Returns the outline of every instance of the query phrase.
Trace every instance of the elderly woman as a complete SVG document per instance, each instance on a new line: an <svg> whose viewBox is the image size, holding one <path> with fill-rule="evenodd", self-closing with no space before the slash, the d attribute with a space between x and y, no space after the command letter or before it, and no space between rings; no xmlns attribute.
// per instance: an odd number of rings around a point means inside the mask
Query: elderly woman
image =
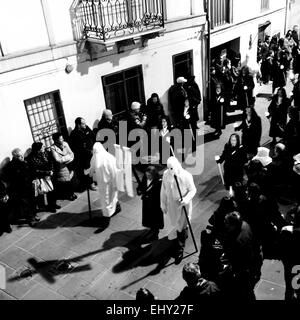
<svg viewBox="0 0 300 320"><path fill-rule="evenodd" d="M110 217L114 215L121 211L121 209L118 201L117 178L117 170L116 158L105 150L103 146L100 142L96 142L93 147L93 155L90 164L89 173L93 178L93 180L97 182L102 212L104 217Z"/></svg>
<svg viewBox="0 0 300 320"><path fill-rule="evenodd" d="M232 187L234 183L243 181L243 168L246 161L246 155L243 148L240 144L240 140L239 135L234 133L230 136L229 140L225 145L224 149L221 155L217 161L217 163L224 163L224 176L225 186L227 191L231 185Z"/></svg>
<svg viewBox="0 0 300 320"><path fill-rule="evenodd" d="M33 180L41 179L50 185L51 191L47 192L48 208L49 212L56 212L56 209L58 209L61 207L56 204L56 201L52 183L51 178L53 175L53 166L49 158L49 154L45 152L43 143L39 142L34 142L31 148L31 152L27 158L27 161L31 171ZM44 205L44 198L36 192L35 194L37 202L40 207Z"/></svg>
<svg viewBox="0 0 300 320"><path fill-rule="evenodd" d="M51 153L53 158L54 166L54 174L53 176L55 188L57 191L57 195L60 196L62 195L68 197L66 198L72 201L78 198L73 191L73 185L71 181L72 177L68 166L74 159L74 155L72 151L67 142L65 142L61 133L54 133L52 136L54 143L51 147Z"/></svg>
<svg viewBox="0 0 300 320"><path fill-rule="evenodd" d="M171 224L174 228L169 237L173 239L173 232L176 232L175 239L174 248L175 264L178 264L182 261L185 242L188 236L187 229L188 222L183 207L185 207L189 218L191 218L192 212L192 200L196 193L196 187L195 187L192 175L184 169L176 158L172 156L167 161L167 165L168 169L163 174L162 184L160 197L161 201L161 208L163 212L169 216ZM181 199L178 187L179 186L183 198Z"/></svg>

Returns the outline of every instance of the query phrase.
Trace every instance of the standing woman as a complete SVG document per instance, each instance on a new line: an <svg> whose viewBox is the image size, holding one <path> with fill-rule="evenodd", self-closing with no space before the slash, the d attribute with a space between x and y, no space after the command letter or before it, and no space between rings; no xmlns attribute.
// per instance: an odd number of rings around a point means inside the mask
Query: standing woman
<svg viewBox="0 0 300 320"><path fill-rule="evenodd" d="M273 143L276 144L276 137L278 137L283 138L286 125L287 125L287 119L288 109L291 103L289 98L287 98L286 92L284 88L280 87L274 96L268 108L268 112L269 112L268 118L271 118L270 123L270 127L269 136L273 138Z"/></svg>
<svg viewBox="0 0 300 320"><path fill-rule="evenodd" d="M243 178L244 170L243 172L244 165L246 161L246 156L242 145L240 145L240 138L238 134L234 133L230 137L228 143L226 143L223 151L217 163L224 163L224 176L225 186L227 190L237 182L242 182Z"/></svg>
<svg viewBox="0 0 300 320"><path fill-rule="evenodd" d="M148 117L148 124L149 128L156 128L158 127L161 120L161 118L165 116L164 108L161 102L157 93L152 93L151 97L147 100L147 106L145 111Z"/></svg>
<svg viewBox="0 0 300 320"><path fill-rule="evenodd" d="M257 149L260 145L260 141L262 132L262 128L261 119L257 114L254 108L255 107L247 106L244 114L244 118L240 126L236 127L235 130L236 131L242 130L242 140L243 148L244 146L246 152L249 156L253 156L257 154Z"/></svg>
<svg viewBox="0 0 300 320"><path fill-rule="evenodd" d="M53 165L49 158L48 153L44 151L44 146L42 142L34 142L31 148L31 152L27 158L28 164L32 173L32 178L35 180L39 179L43 179L48 185L52 186L51 178L53 175ZM51 212L56 212L56 209L60 209L60 206L56 204L56 199L55 194L53 188L51 188L47 194L48 210ZM44 195L39 195L36 189L35 191L36 203L39 209L43 209L44 203Z"/></svg>
<svg viewBox="0 0 300 320"><path fill-rule="evenodd" d="M146 170L145 174L140 185L137 190L138 195L141 195L142 203L142 223L143 227L149 228L148 232L146 235L147 242L148 241L158 240L159 229L163 229L164 223L163 213L160 207L160 200L161 180L158 173L157 169L153 166L149 166Z"/></svg>

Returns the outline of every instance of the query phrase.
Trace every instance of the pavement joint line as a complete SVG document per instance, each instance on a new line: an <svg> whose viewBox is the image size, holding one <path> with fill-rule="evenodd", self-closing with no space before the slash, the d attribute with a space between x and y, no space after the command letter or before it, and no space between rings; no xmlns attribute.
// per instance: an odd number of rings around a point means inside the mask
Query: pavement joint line
<svg viewBox="0 0 300 320"><path fill-rule="evenodd" d="M259 279L261 280L262 283L264 281L273 285L274 285L284 288L285 288L285 285L279 284L281 283L276 283L272 281L264 279L264 278Z"/></svg>
<svg viewBox="0 0 300 320"><path fill-rule="evenodd" d="M0 289L0 291L1 291L10 297L15 298L13 299L17 299L17 298L9 293L2 289Z"/></svg>
<svg viewBox="0 0 300 320"><path fill-rule="evenodd" d="M179 291L175 290L170 287L168 287L151 279L147 279L150 281L148 282L151 282L159 286L167 289L174 292L179 293Z"/></svg>
<svg viewBox="0 0 300 320"><path fill-rule="evenodd" d="M14 245L16 243L24 238L32 232L33 232L33 230L29 230L28 233L27 233L10 244L4 249L0 251L0 255L1 254L10 247Z"/></svg>

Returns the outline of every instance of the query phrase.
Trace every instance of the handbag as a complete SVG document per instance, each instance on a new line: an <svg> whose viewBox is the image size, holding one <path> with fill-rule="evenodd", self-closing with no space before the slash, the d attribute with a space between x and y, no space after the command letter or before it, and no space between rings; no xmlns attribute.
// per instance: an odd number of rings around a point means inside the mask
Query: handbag
<svg viewBox="0 0 300 320"><path fill-rule="evenodd" d="M36 198L39 195L43 195L54 190L53 184L51 180L50 176L46 176L46 177L33 180L34 194Z"/></svg>

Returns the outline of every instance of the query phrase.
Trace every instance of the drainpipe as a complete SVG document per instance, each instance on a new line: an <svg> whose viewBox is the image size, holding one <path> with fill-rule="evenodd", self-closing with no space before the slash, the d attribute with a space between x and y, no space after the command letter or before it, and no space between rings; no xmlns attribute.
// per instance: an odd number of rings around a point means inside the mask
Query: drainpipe
<svg viewBox="0 0 300 320"><path fill-rule="evenodd" d="M289 4L289 0L286 0L285 16L284 32L284 36L287 32L287 27L288 19L287 19Z"/></svg>
<svg viewBox="0 0 300 320"><path fill-rule="evenodd" d="M211 99L211 75L210 71L211 67L211 59L210 42L211 34L210 11L210 0L204 0L204 7L206 12L207 30L207 39L206 43L207 59L208 62L207 67L206 77L207 81L207 94L205 115L204 119L207 119L208 113L208 106L209 102Z"/></svg>

